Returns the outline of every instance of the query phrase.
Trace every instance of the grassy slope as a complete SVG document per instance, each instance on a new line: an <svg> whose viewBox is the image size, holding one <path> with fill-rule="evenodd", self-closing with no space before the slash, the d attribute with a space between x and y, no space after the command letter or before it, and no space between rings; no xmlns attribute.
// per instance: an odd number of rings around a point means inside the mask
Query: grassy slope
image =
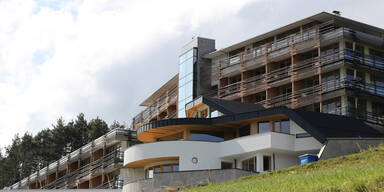
<svg viewBox="0 0 384 192"><path fill-rule="evenodd" d="M338 158L315 162L302 166L297 166L282 170L275 171L267 174L263 174L246 177L231 181L217 184L211 184L207 186L187 190L187 192L198 192L202 191L207 192L236 192L283 191L325 191L329 192L348 191L384 191L384 146L370 149L360 153Z"/></svg>

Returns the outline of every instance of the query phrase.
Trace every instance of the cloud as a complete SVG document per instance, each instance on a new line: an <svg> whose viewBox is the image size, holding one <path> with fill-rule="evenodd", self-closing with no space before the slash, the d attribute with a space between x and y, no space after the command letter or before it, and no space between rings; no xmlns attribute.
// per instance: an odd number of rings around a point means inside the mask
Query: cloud
<svg viewBox="0 0 384 192"><path fill-rule="evenodd" d="M137 106L150 92L176 73L177 52L181 44L171 43L168 40L183 36L184 31L193 31L199 28L200 24L236 14L250 0L228 1L189 1L167 0L163 1L149 0L118 1L94 0L75 1L31 0L2 0L0 4L0 126L0 146L7 146L15 133L36 132L51 125L61 115L67 120L74 118L79 112L84 112L89 119L99 116L110 122L115 119L128 122L140 110ZM161 81L157 81L153 78L156 71ZM166 50L170 46L175 50ZM170 70L164 66L173 66Z"/></svg>

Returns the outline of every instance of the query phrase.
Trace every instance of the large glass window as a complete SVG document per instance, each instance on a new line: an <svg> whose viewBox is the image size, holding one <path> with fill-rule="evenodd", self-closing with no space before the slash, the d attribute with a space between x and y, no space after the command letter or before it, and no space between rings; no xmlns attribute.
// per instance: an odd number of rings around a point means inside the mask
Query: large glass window
<svg viewBox="0 0 384 192"><path fill-rule="evenodd" d="M338 70L324 74L322 74L322 88L324 92L328 91L332 91L340 87L340 74L339 70Z"/></svg>
<svg viewBox="0 0 384 192"><path fill-rule="evenodd" d="M179 57L179 80L178 111L178 117L186 117L185 112L185 104L193 100L194 92L193 88L194 80L193 82L194 70L194 64L196 60L196 51L197 50L193 49Z"/></svg>
<svg viewBox="0 0 384 192"><path fill-rule="evenodd" d="M202 141L219 142L224 141L224 132L215 131L211 131L195 130L191 130L190 135L190 136L189 140L198 141Z"/></svg>
<svg viewBox="0 0 384 192"><path fill-rule="evenodd" d="M276 121L274 124L275 132L281 133L290 134L290 124L289 120L283 120L279 121Z"/></svg>
<svg viewBox="0 0 384 192"><path fill-rule="evenodd" d="M270 123L268 122L259 122L258 125L258 132L261 133L270 132Z"/></svg>
<svg viewBox="0 0 384 192"><path fill-rule="evenodd" d="M323 102L322 105L322 112L324 113L337 114L341 114L341 98L339 97L340 98L331 99Z"/></svg>
<svg viewBox="0 0 384 192"><path fill-rule="evenodd" d="M252 158L242 161L242 168L243 170L256 172L256 163L257 165L256 157L252 157Z"/></svg>

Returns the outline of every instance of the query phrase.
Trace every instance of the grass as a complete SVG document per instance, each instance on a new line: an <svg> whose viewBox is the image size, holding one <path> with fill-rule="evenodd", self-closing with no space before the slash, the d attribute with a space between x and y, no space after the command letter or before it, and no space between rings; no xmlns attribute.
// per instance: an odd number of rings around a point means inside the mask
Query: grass
<svg viewBox="0 0 384 192"><path fill-rule="evenodd" d="M348 192L352 191L359 192L380 192L384 191L384 146L369 149L360 153L332 159L319 161L301 166L297 166L268 173L239 178L239 179L222 183L214 184L210 184L206 186L186 190L185 192L258 192L266 191L303 192L309 191L318 192Z"/></svg>

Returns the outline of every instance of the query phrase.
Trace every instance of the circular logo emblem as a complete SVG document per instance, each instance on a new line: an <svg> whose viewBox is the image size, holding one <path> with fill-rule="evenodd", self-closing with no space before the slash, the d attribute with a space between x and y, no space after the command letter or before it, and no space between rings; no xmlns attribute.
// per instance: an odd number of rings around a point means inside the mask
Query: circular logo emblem
<svg viewBox="0 0 384 192"><path fill-rule="evenodd" d="M199 163L198 162L198 158L197 157L193 157L192 159L192 163L195 164Z"/></svg>

